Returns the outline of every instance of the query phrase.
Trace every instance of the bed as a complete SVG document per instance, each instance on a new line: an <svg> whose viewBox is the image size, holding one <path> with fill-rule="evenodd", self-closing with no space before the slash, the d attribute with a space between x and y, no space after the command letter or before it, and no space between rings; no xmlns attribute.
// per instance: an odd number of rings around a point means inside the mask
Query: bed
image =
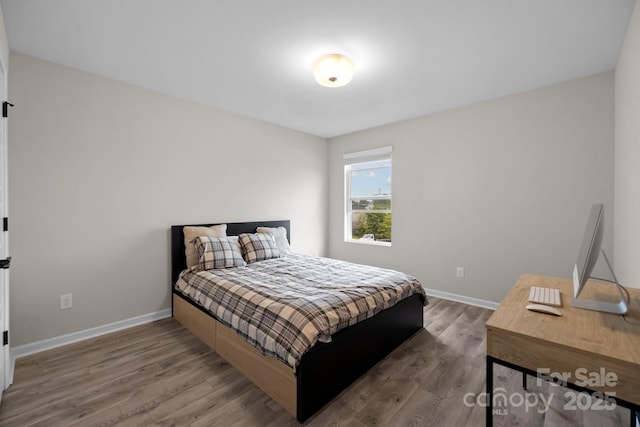
<svg viewBox="0 0 640 427"><path fill-rule="evenodd" d="M366 319L330 335L330 342L317 342L292 363L284 358L265 355L232 328L221 316L216 317L179 289L180 274L186 269L184 234L184 225L171 226L172 292L172 303L173 317L231 364L299 421L303 422L423 326L423 308L426 301L424 294L414 294ZM226 234L230 236L246 233L255 233L257 227L284 227L290 240L290 221L265 221L260 222L227 223ZM217 224L198 224L195 226L208 227Z"/></svg>

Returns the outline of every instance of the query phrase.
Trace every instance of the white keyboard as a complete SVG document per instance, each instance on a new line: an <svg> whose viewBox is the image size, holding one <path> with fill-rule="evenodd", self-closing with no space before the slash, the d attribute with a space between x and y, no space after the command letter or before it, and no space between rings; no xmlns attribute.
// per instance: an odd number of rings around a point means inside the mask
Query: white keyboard
<svg viewBox="0 0 640 427"><path fill-rule="evenodd" d="M558 289L550 288L544 288L540 287L532 286L530 290L530 293L528 301L533 303L542 304L559 307L562 306L561 300L560 293Z"/></svg>

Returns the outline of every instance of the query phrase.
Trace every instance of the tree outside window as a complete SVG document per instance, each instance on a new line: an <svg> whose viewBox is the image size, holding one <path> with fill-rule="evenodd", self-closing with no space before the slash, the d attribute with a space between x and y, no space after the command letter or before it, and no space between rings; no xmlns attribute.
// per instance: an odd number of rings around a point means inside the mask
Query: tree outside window
<svg viewBox="0 0 640 427"><path fill-rule="evenodd" d="M346 224L346 240L367 243L373 242L390 244L392 228L391 177L392 164L390 146L383 149L371 150L370 151L345 155L345 187L347 195Z"/></svg>

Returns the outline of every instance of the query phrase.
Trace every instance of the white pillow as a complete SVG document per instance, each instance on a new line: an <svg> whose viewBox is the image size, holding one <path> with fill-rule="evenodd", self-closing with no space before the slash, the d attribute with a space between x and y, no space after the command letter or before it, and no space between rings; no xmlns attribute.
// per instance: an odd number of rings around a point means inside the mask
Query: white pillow
<svg viewBox="0 0 640 427"><path fill-rule="evenodd" d="M280 253L286 253L291 252L290 246L287 237L287 231L285 227L269 228L271 227L259 227L255 230L259 233L271 234L274 238L278 249Z"/></svg>
<svg viewBox="0 0 640 427"><path fill-rule="evenodd" d="M195 239L200 236L219 237L219 238L226 237L227 224L222 224L209 227L186 226L183 228L186 263L187 269L198 264L200 256L194 244Z"/></svg>

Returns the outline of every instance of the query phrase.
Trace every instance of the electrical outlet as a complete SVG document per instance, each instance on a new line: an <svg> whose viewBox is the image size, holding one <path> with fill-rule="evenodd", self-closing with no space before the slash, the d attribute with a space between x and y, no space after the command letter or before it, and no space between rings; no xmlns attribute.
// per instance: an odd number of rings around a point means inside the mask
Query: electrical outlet
<svg viewBox="0 0 640 427"><path fill-rule="evenodd" d="M60 295L60 310L64 310L71 309L73 306L73 301L72 294L63 294L65 295Z"/></svg>
<svg viewBox="0 0 640 427"><path fill-rule="evenodd" d="M464 278L465 274L465 272L464 267L457 267L456 272L456 276L459 278Z"/></svg>

